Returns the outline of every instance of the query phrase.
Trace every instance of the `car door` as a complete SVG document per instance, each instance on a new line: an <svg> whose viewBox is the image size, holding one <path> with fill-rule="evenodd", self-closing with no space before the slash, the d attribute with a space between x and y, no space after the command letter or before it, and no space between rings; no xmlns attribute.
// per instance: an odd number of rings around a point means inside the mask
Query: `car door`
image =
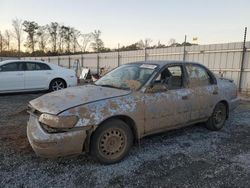
<svg viewBox="0 0 250 188"><path fill-rule="evenodd" d="M204 67L200 65L196 64L188 64L185 66L187 71L188 79L188 86L192 91L192 93L191 98L192 102L191 121L195 121L209 117L212 113L218 92L218 87L214 80L214 79L211 73Z"/></svg>
<svg viewBox="0 0 250 188"><path fill-rule="evenodd" d="M190 117L190 104L189 97L191 94L191 90L185 87L185 77L182 65L174 65L166 67L163 71L162 70L155 80L153 80L153 84L152 89L147 89L145 93L145 133L147 134L155 132L159 132L160 130L169 129L181 126L188 122Z"/></svg>
<svg viewBox="0 0 250 188"><path fill-rule="evenodd" d="M48 82L50 75L48 74L52 74L49 72L51 71L49 66L43 63L33 62L25 62L26 66L25 73L25 89L43 89L47 88L49 83Z"/></svg>
<svg viewBox="0 0 250 188"><path fill-rule="evenodd" d="M23 90L24 88L24 67L22 62L10 62L12 63L7 63L1 66L0 69L0 91L6 91Z"/></svg>

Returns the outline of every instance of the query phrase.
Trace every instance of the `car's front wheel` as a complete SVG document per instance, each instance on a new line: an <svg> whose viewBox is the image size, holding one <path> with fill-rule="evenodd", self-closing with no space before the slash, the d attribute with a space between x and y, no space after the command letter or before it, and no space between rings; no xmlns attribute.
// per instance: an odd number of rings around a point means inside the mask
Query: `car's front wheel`
<svg viewBox="0 0 250 188"><path fill-rule="evenodd" d="M93 133L91 141L91 149L90 147L92 157L98 161L103 164L110 164L115 163L120 161L126 156L130 149L133 143L133 135L131 130L127 124L122 121L118 119L114 119L108 121L104 123Z"/></svg>
<svg viewBox="0 0 250 188"><path fill-rule="evenodd" d="M61 79L55 79L51 81L49 89L51 91L55 91L63 89L67 87L65 81Z"/></svg>
<svg viewBox="0 0 250 188"><path fill-rule="evenodd" d="M215 107L215 108L212 115L208 120L206 123L206 127L211 130L216 131L222 129L224 125L226 120L227 114L227 108L225 104L223 103L218 103Z"/></svg>

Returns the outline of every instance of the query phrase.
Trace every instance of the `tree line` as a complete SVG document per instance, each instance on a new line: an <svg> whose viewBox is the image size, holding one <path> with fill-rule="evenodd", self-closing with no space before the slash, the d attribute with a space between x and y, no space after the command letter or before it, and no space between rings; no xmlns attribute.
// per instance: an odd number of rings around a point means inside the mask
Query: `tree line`
<svg viewBox="0 0 250 188"><path fill-rule="evenodd" d="M157 45L152 45L152 40L148 38L144 40L140 40L130 45L118 47L114 50L104 46L104 43L101 37L102 32L99 30L95 30L89 33L83 33L75 28L73 27L64 25L57 22L52 22L46 25L40 25L34 21L22 20L17 18L12 20L12 29L7 29L4 31L0 31L0 56L10 56L14 57L29 56L45 56L77 54L81 53L100 52L120 51L132 50L136 50L148 48L160 48L174 46L181 46L185 45L188 46L193 44L187 42L185 43L177 43L175 39L170 39L168 45L163 44L159 41Z"/></svg>

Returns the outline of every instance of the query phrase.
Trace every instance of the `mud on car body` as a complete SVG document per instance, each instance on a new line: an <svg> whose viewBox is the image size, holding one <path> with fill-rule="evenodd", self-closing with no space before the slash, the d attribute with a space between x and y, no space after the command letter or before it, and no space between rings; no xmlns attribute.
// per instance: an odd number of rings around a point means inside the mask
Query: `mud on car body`
<svg viewBox="0 0 250 188"><path fill-rule="evenodd" d="M239 101L235 84L229 80L215 77L214 74L201 64L191 62L171 61L149 61L145 62L137 62L123 65L113 70L91 85L86 85L54 92L42 96L29 102L29 108L30 118L28 122L27 131L28 138L31 145L37 155L45 157L55 157L81 153L84 152L90 153L95 159L102 163L108 164L118 162L124 158L135 141L145 136L156 133L181 127L200 122L204 122L207 127L212 130L220 130L223 126L232 109L236 107Z"/></svg>

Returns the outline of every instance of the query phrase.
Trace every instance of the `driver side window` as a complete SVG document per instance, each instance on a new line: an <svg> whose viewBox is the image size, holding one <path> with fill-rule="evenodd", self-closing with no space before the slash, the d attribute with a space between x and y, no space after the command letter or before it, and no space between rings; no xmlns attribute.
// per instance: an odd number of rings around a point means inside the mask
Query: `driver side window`
<svg viewBox="0 0 250 188"><path fill-rule="evenodd" d="M165 68L158 76L155 81L155 83L161 83L166 85L169 90L178 89L179 89L183 87L183 74L182 67L179 65L173 65L175 66L170 66Z"/></svg>

